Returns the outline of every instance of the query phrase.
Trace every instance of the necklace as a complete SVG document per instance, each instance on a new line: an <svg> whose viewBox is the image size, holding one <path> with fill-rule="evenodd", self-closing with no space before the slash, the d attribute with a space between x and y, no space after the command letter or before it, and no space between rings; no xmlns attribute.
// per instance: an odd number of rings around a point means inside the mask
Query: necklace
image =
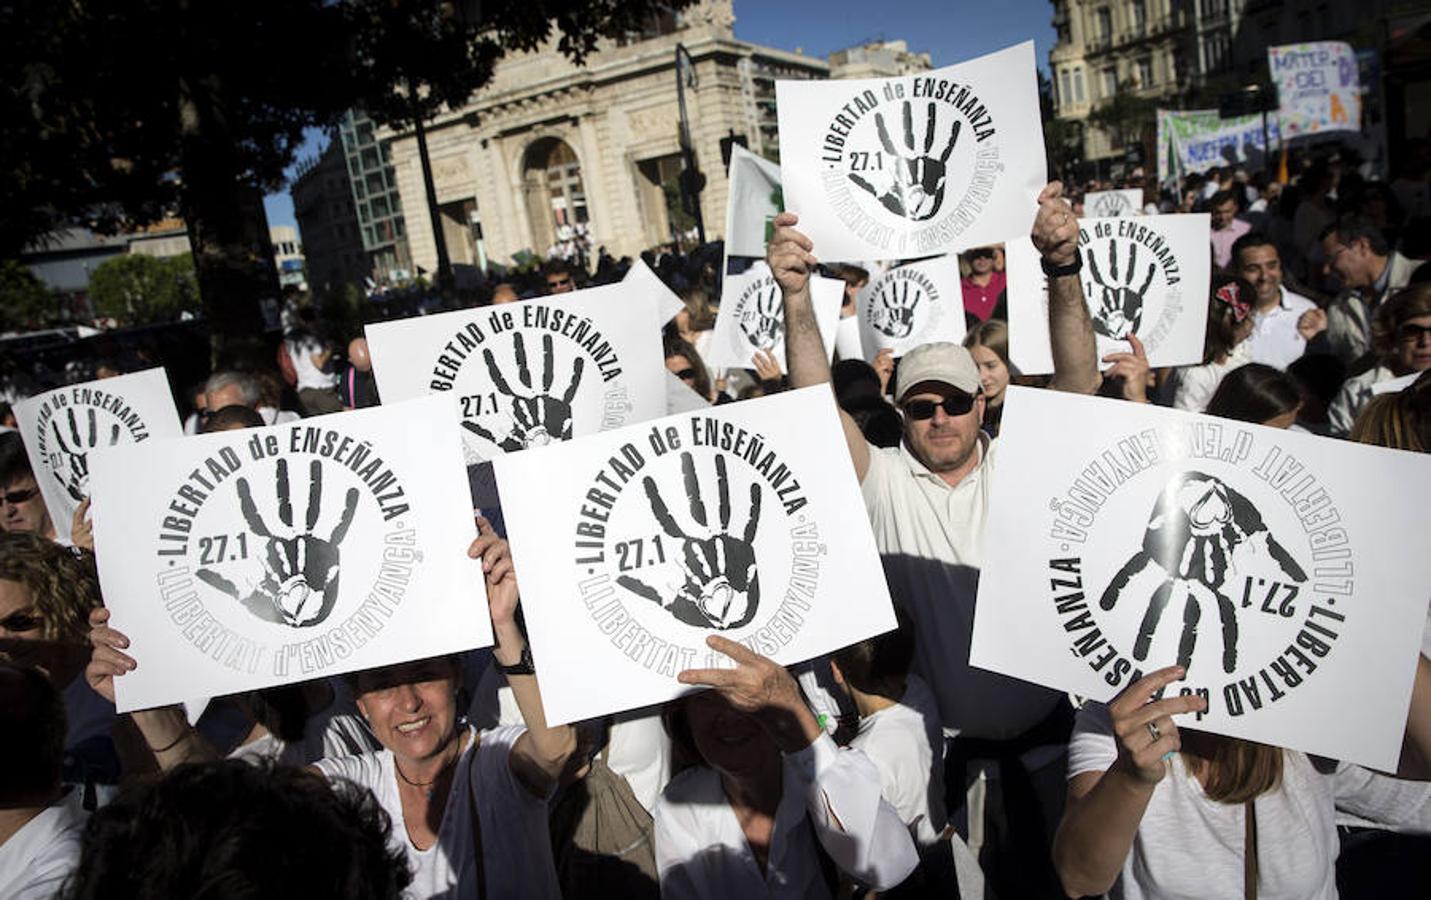
<svg viewBox="0 0 1431 900"><path fill-rule="evenodd" d="M428 782L417 782L407 777L402 771L395 755L393 760L395 772L402 781L413 787L425 790L425 797L430 800L434 792L434 786L454 763L461 754L461 739L453 742L457 749L457 753L450 759L444 762L434 779Z"/></svg>

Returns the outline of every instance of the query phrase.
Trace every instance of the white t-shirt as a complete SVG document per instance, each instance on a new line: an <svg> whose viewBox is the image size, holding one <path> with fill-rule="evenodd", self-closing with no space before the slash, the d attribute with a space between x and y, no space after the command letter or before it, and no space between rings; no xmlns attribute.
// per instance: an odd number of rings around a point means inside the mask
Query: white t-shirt
<svg viewBox="0 0 1431 900"><path fill-rule="evenodd" d="M1243 897L1245 807L1214 802L1207 797L1199 781L1175 754L1168 775L1155 787L1122 872L1107 896L1112 900L1197 900ZM1335 777L1319 773L1304 754L1289 751L1285 752L1281 787L1256 799L1258 839L1259 900L1335 900L1335 862L1340 848L1334 818ZM1090 703L1079 712L1069 750L1069 778L1085 772L1105 772L1118 756L1106 706Z"/></svg>
<svg viewBox="0 0 1431 900"><path fill-rule="evenodd" d="M776 814L766 868L763 875L726 797L719 773L705 766L688 769L670 782L654 813L654 844L663 900L750 898L769 900L829 900L815 842L818 838L836 867L875 890L886 890L905 880L919 862L913 843L892 805L880 796L879 773L871 761L856 749L840 750L828 735L822 735L807 749L784 756L782 795Z"/></svg>
<svg viewBox="0 0 1431 900"><path fill-rule="evenodd" d="M301 416L291 410L281 410L275 407L265 406L260 406L255 409L267 425L284 424L301 420Z"/></svg>
<svg viewBox="0 0 1431 900"><path fill-rule="evenodd" d="M324 372L313 364L312 356L323 353L324 344L315 337L304 335L287 340L285 346L295 369L297 390L311 389L331 390L338 384L340 376L336 373Z"/></svg>
<svg viewBox="0 0 1431 900"><path fill-rule="evenodd" d="M1248 342L1244 340L1235 347L1222 363L1214 362L1202 365L1178 367L1174 371L1176 381L1172 405L1176 408L1196 412L1204 412L1224 377L1232 371L1251 361L1248 351Z"/></svg>
<svg viewBox="0 0 1431 900"><path fill-rule="evenodd" d="M1328 408L1329 431L1332 436L1343 437L1348 435L1362 409L1372 398L1374 385L1397 377L1391 369L1385 366L1379 365L1344 382L1338 393L1333 399Z"/></svg>
<svg viewBox="0 0 1431 900"><path fill-rule="evenodd" d="M916 669L934 692L946 734L960 731L979 738L1008 739L1021 734L1045 718L1064 695L1030 683L968 666L979 571L998 444L981 437L981 462L954 488L919 462L903 445L892 449L869 446L870 466L860 486L893 599L908 611L916 627Z"/></svg>
<svg viewBox="0 0 1431 900"><path fill-rule="evenodd" d="M82 808L81 790L72 786L65 795L28 822L0 846L0 897L10 900L47 900L56 894L79 861L81 850L81 835L87 817Z"/></svg>
<svg viewBox="0 0 1431 900"><path fill-rule="evenodd" d="M424 851L413 846L405 828L393 757L389 750L348 757L321 760L314 765L329 779L344 778L371 790L393 822L392 842L404 851L415 876L405 895L413 899L477 897L477 867L473 851L475 838L468 797L474 797L481 828L481 847L487 898L560 898L549 838L546 800L532 795L510 769L509 758L512 747L525 729L518 727L501 727L480 732L469 728L469 742L459 759L436 842Z"/></svg>
<svg viewBox="0 0 1431 900"><path fill-rule="evenodd" d="M916 675L909 675L904 694L899 702L861 719L858 732L849 745L865 753L879 770L883 796L893 805L918 845L924 847L937 841L947 822L944 798L943 760L943 740L936 701L927 684Z"/></svg>
<svg viewBox="0 0 1431 900"><path fill-rule="evenodd" d="M1249 361L1283 369L1302 357L1306 348L1306 341L1298 331L1297 324L1303 314L1317 307L1314 302L1302 296L1281 288L1281 301L1265 313L1254 312L1254 329L1245 342Z"/></svg>

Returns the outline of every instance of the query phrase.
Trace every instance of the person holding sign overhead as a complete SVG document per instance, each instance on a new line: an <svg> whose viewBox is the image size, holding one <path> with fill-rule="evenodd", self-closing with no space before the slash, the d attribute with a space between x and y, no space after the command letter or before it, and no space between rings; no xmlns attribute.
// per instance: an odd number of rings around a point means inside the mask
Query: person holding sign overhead
<svg viewBox="0 0 1431 900"><path fill-rule="evenodd" d="M1054 845L1055 864L1069 897L1107 893L1114 898L1336 898L1335 862L1339 849L1335 815L1337 809L1389 825L1426 831L1431 815L1423 804L1405 803L1395 785L1363 768L1253 742L1179 728L1172 717L1205 711L1205 698L1172 693L1186 671L1175 666L1157 670L1131 685L1109 705L1090 703L1079 712L1069 759L1069 802ZM1420 657L1398 777L1431 779L1431 661Z"/></svg>
<svg viewBox="0 0 1431 900"><path fill-rule="evenodd" d="M406 897L559 897L548 834L546 801L577 744L572 726L547 727L527 643L515 621L519 592L508 546L485 519L479 519L479 537L470 545L469 556L482 559L494 637L493 657L506 676L527 727L505 726L479 732L459 717L458 691L461 681L457 656L438 657L358 672L349 677L360 710L383 749L376 752L320 760L312 767L329 779L349 781L370 789L393 822L392 840L405 854L414 876ZM87 675L98 690L112 697L114 679L135 668L134 660L123 652L129 640L114 628L98 627L92 641L97 647ZM170 748L155 751L162 765Z"/></svg>
<svg viewBox="0 0 1431 900"><path fill-rule="evenodd" d="M852 418L841 412L841 420L894 598L911 614L917 638L916 671L933 687L947 738L959 736L950 749L950 812L960 810L967 777L957 761L996 760L1006 796L1014 805L996 832L1011 835L1007 862L996 867L1007 879L994 890L1006 896L1046 896L1057 892L1056 877L1048 861L1048 839L1060 813L1062 788L1058 762L1071 725L1071 711L1060 693L968 667L967 663L990 486L998 445L979 432L986 405L978 369L967 349L946 342L918 346L903 357L896 378L895 400L904 414L904 440L898 448L879 449L868 444ZM1092 393L1100 383L1093 331L1079 276L1078 219L1063 198L1062 184L1053 181L1041 192L1031 235L1049 279L1049 317L1056 389ZM799 217L787 212L778 216L767 256L783 294L790 382L795 388L830 382L830 372L810 302L809 277L818 263L812 242L795 228Z"/></svg>

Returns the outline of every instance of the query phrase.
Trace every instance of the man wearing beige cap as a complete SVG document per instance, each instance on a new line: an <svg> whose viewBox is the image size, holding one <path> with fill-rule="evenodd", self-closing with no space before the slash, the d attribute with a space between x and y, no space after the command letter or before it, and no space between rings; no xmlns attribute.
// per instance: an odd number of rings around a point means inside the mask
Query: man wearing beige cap
<svg viewBox="0 0 1431 900"><path fill-rule="evenodd" d="M839 414L892 593L914 621L917 646L916 669L933 688L948 738L949 791L962 795L968 778L983 769L1000 783L999 803L990 802L991 845L984 854L994 890L1004 896L1049 896L1059 888L1048 859L1048 842L1060 818L1064 791L1063 755L1072 714L1062 694L967 665L983 537L998 446L979 430L985 403L976 366L967 349L950 342L918 345L900 360L894 397L905 419L902 446L882 449L868 445L851 416ZM1031 235L1049 279L1049 323L1055 366L1053 389L1093 393L1100 383L1093 332L1079 276L1078 222L1055 181L1043 190ZM829 366L810 303L809 276L817 263L810 240L796 229L797 215L781 213L768 252L769 264L783 292L789 377L795 388L830 382ZM970 807L969 842L977 854L983 841L984 815ZM964 806L960 795L949 802L951 813Z"/></svg>

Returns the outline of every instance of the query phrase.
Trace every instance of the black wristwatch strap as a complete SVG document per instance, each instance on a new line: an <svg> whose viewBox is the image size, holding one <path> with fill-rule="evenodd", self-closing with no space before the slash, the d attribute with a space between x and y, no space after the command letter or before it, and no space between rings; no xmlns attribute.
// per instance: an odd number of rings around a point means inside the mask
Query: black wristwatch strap
<svg viewBox="0 0 1431 900"><path fill-rule="evenodd" d="M1040 257L1041 267L1046 276L1050 278L1080 274L1083 265L1081 253L1076 252L1073 263L1063 266L1053 266L1046 257Z"/></svg>
<svg viewBox="0 0 1431 900"><path fill-rule="evenodd" d="M519 662L511 665L504 665L494 659L499 670L507 675L535 675L535 669L529 643L524 646Z"/></svg>

